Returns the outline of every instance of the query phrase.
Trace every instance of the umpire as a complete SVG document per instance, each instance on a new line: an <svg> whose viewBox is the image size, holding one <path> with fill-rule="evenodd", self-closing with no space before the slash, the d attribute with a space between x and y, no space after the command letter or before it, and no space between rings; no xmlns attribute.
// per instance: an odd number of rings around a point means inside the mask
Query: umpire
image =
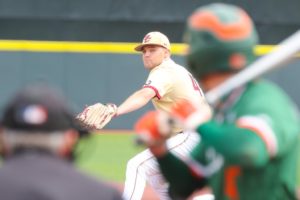
<svg viewBox="0 0 300 200"><path fill-rule="evenodd" d="M4 157L4 163L0 170L0 192L2 200L81 200L85 199L94 200L121 200L121 196L116 190L105 184L83 174L74 167L71 162L73 148L76 143L83 132L79 130L73 119L73 115L67 103L62 96L53 88L43 85L32 85L26 87L19 91L5 108L1 124L0 140L1 148L1 152Z"/></svg>

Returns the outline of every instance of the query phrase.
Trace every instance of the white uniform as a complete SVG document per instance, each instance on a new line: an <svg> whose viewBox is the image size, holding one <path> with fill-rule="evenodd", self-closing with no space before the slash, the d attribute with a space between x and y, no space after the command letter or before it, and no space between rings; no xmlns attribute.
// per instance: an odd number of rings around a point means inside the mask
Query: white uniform
<svg viewBox="0 0 300 200"><path fill-rule="evenodd" d="M198 84L191 74L187 70L170 59L168 59L161 64L150 71L147 81L143 87L151 88L155 91L156 95L152 100L153 103L156 109L169 112L172 106L176 102L183 99L198 102L204 106L208 106L205 100L202 92ZM124 200L140 200L143 194L146 182L152 187L159 197L160 199L164 200L169 199L168 194L168 184L164 179L159 169L157 161L150 151L147 149L129 160L127 164L125 186L123 196ZM181 157L186 157L197 143L198 143L199 139L196 133L186 132L182 132L182 129L178 127L173 133L177 133L167 141L167 146L172 152Z"/></svg>

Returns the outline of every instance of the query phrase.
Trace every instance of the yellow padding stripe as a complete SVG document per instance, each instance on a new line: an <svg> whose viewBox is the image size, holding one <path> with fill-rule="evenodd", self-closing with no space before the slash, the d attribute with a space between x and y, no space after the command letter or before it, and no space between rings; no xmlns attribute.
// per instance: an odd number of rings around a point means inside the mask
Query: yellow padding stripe
<svg viewBox="0 0 300 200"><path fill-rule="evenodd" d="M41 52L67 52L90 53L136 53L133 49L135 45L134 43L123 43L101 42L76 42L54 41L40 41L18 40L0 40L0 51L18 51Z"/></svg>
<svg viewBox="0 0 300 200"><path fill-rule="evenodd" d="M41 41L19 40L0 40L0 51L10 51L43 52L56 52L63 53L61 52L82 53L104 53L135 54L140 52L134 51L134 47L139 43L107 42L77 42L55 41ZM186 44L177 43L173 43L171 51L175 55L184 55L186 48ZM274 45L258 45L255 49L255 53L260 56L269 53L274 47Z"/></svg>

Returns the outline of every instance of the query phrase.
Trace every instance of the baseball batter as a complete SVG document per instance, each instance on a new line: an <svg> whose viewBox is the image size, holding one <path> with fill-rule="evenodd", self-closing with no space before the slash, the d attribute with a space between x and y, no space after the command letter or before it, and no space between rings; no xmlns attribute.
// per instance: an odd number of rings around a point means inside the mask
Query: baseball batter
<svg viewBox="0 0 300 200"><path fill-rule="evenodd" d="M216 200L296 200L296 182L297 160L299 156L299 114L295 104L286 93L273 83L262 79L256 79L232 91L213 106L214 114L205 113L205 110L190 109L192 104L183 102L172 111L173 116L181 116L186 127L196 130L201 138L201 142L196 145L188 159L179 158L169 151L164 144L164 137L158 137L159 133L153 126L160 127L163 120L152 120L157 118L156 112L148 113L137 122L136 132L142 134L155 134L156 145L150 144L145 139L145 143L157 158L161 171L170 184L169 188L171 196L175 199L186 199L192 192L205 186L209 186L212 190ZM188 66L193 74L202 83L203 89L210 90L232 77L240 70L255 60L253 48L257 43L258 37L252 20L243 9L234 5L219 3L214 3L199 8L192 13L188 20L186 33L190 50L187 55ZM194 112L182 116L177 108ZM151 124L147 123L150 119L156 123Z"/></svg>

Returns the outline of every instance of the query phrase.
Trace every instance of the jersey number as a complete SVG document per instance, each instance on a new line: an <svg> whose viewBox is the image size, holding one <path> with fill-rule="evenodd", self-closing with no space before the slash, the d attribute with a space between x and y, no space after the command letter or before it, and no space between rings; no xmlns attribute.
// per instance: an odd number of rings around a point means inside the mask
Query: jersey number
<svg viewBox="0 0 300 200"><path fill-rule="evenodd" d="M199 91L200 95L203 96L204 96L202 91L198 83L195 79L191 74L189 74L190 78L191 79L194 90Z"/></svg>
<svg viewBox="0 0 300 200"><path fill-rule="evenodd" d="M239 200L239 195L237 185L237 179L240 175L241 174L241 170L240 167L234 166L232 166L225 169L225 186L224 191L226 195L227 196L232 200Z"/></svg>

